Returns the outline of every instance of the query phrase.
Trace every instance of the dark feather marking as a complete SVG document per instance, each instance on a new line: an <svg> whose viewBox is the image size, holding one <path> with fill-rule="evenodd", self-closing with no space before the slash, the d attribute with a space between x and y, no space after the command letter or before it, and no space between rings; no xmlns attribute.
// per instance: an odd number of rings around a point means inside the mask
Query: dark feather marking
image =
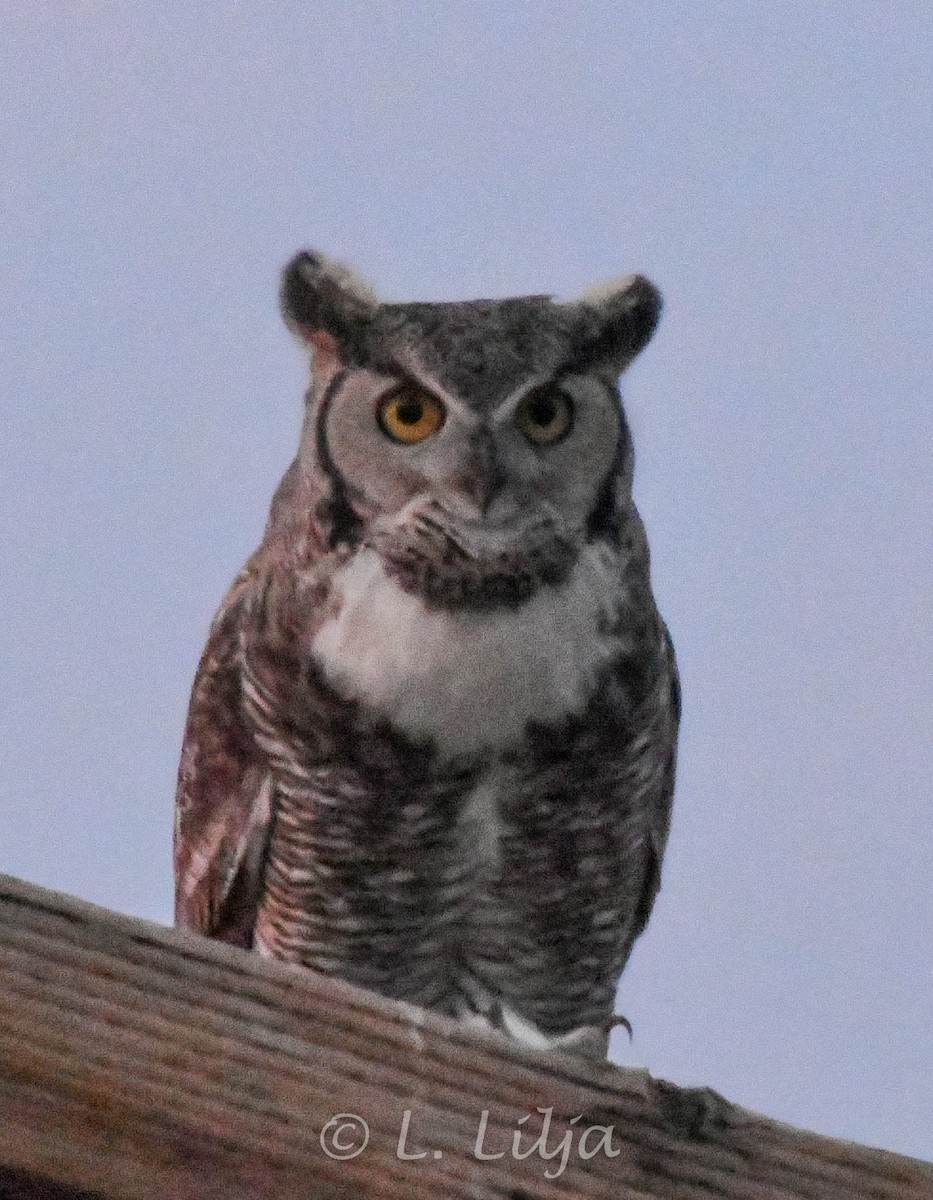
<svg viewBox="0 0 933 1200"><path fill-rule="evenodd" d="M620 420L620 426L615 455L596 493L596 500L587 520L586 535L588 541L603 539L618 545L618 519L617 490L619 477L625 470L632 471L632 440L629 426L616 389L606 382L605 386L617 407Z"/></svg>
<svg viewBox="0 0 933 1200"><path fill-rule="evenodd" d="M351 503L346 483L331 455L327 434L326 425L332 403L347 377L347 369L336 373L330 381L320 402L316 418L315 439L319 464L323 473L330 483L330 491L318 504L318 514L328 532L328 549L332 550L343 544L353 546L359 539L360 523Z"/></svg>

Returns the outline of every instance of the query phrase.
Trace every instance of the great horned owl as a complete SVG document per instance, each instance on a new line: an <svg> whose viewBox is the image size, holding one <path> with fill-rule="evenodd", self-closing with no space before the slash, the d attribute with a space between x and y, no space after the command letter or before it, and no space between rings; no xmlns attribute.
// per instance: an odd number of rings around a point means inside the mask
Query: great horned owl
<svg viewBox="0 0 933 1200"><path fill-rule="evenodd" d="M672 645L651 593L646 538L632 499L633 446L615 383L651 335L660 312L660 294L641 276L563 304L543 296L456 303L382 303L349 270L315 253L301 253L284 270L281 297L286 322L313 354L300 448L274 496L264 538L220 605L194 684L179 774L175 833L176 923L434 1010L496 1027L532 1044L604 1052L618 978L652 910L669 823L680 700Z"/></svg>

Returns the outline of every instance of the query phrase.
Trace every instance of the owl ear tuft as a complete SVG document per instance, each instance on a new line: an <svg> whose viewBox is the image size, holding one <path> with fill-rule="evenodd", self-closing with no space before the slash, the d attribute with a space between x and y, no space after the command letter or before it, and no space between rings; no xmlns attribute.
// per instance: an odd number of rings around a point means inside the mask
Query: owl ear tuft
<svg viewBox="0 0 933 1200"><path fill-rule="evenodd" d="M630 275L622 279L599 285L580 296L577 302L586 313L584 343L581 352L592 363L607 366L620 375L651 338L659 320L663 304L660 292L649 280L639 275Z"/></svg>
<svg viewBox="0 0 933 1200"><path fill-rule="evenodd" d="M327 346L348 357L357 356L365 328L371 323L379 302L370 287L345 265L314 251L303 251L295 256L283 271L280 290L280 306L286 325L304 343L320 351Z"/></svg>

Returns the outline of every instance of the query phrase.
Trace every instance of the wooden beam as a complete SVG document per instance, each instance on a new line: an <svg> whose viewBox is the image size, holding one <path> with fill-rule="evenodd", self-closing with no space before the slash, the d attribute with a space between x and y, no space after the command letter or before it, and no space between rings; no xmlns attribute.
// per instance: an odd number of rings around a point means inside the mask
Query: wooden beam
<svg viewBox="0 0 933 1200"><path fill-rule="evenodd" d="M560 1197L762 1200L933 1200L933 1167L917 1161L792 1129L734 1106L711 1091L680 1089L638 1071L527 1051L313 973L270 962L231 947L99 909L0 875L0 1196L63 1198L83 1192L103 1200L268 1200L449 1197L467 1200L556 1200ZM364 1120L368 1130L367 1146L352 1157L334 1157L358 1148Z"/></svg>

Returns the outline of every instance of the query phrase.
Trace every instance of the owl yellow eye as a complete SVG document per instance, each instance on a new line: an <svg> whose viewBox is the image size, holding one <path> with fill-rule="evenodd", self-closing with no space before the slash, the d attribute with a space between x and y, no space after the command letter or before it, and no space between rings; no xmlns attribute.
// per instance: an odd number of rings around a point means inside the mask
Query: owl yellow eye
<svg viewBox="0 0 933 1200"><path fill-rule="evenodd" d="M394 392L381 403L378 412L379 424L385 434L393 440L407 444L421 442L439 430L445 419L444 406L430 394L407 388Z"/></svg>
<svg viewBox="0 0 933 1200"><path fill-rule="evenodd" d="M522 431L533 443L544 446L551 445L562 439L570 432L573 422L573 406L569 397L555 385L547 385L533 391L524 397L516 409L515 422Z"/></svg>

